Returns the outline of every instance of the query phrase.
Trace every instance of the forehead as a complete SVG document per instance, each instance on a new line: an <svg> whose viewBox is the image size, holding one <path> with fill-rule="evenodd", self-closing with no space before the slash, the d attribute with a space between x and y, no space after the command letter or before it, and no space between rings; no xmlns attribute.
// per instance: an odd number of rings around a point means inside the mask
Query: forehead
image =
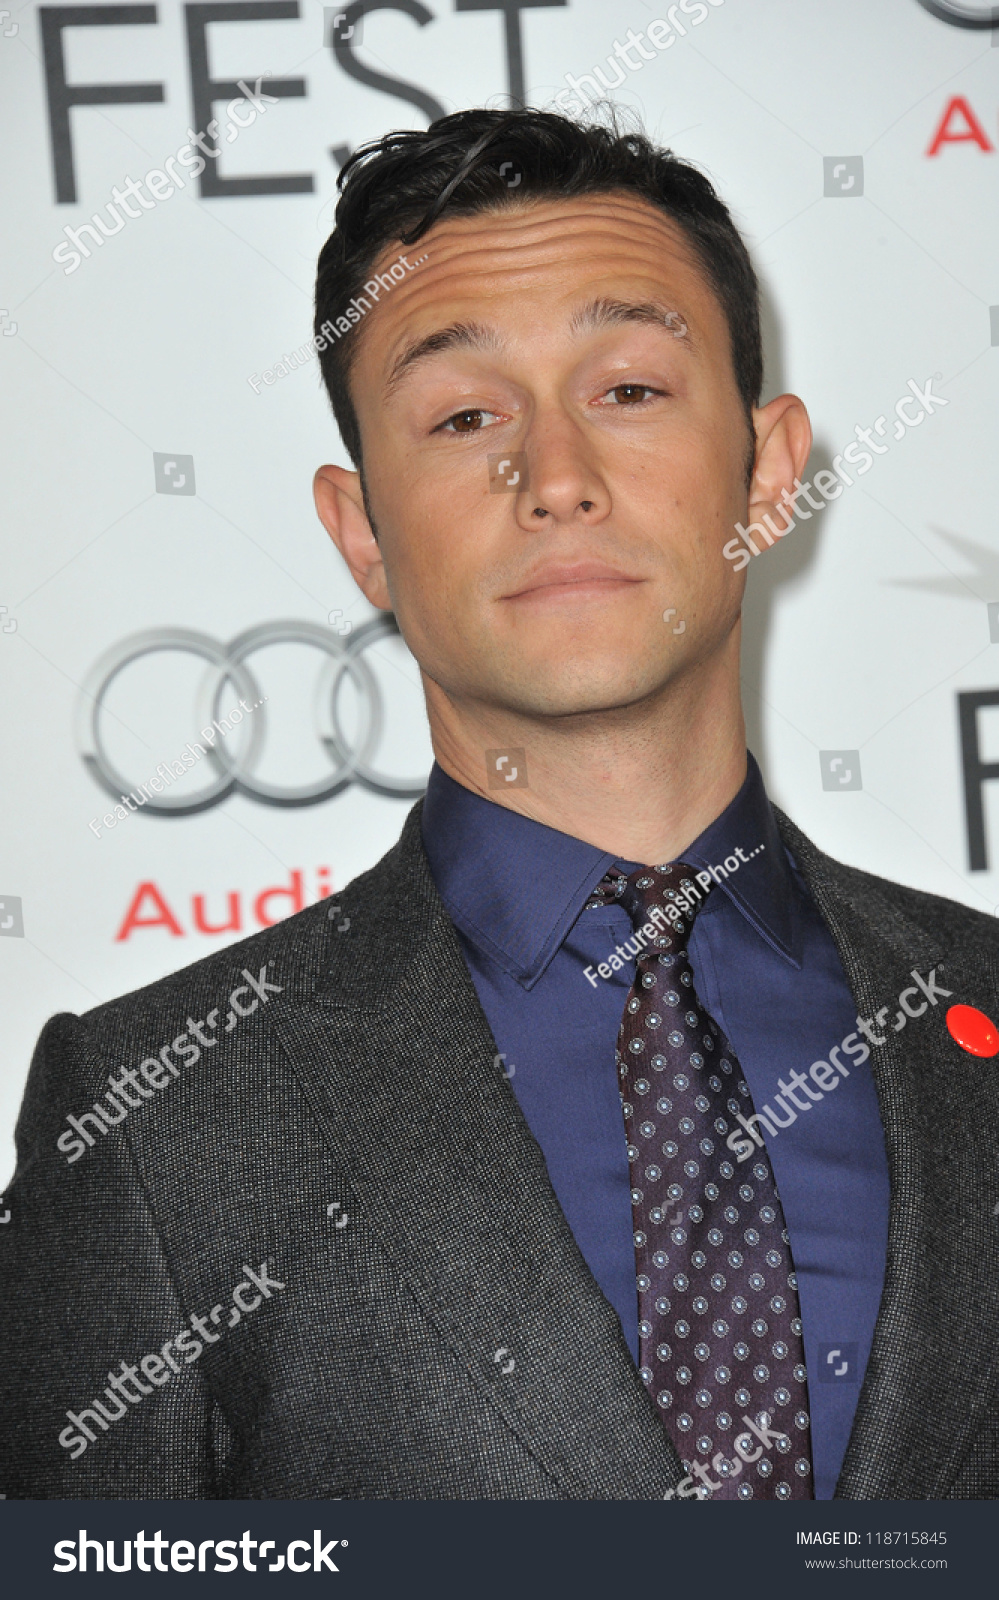
<svg viewBox="0 0 999 1600"><path fill-rule="evenodd" d="M358 358L371 370L386 369L408 342L462 319L497 320L522 340L550 333L563 318L567 327L574 309L600 298L666 300L684 316L694 334L727 345L727 329L720 304L681 229L653 205L626 195L608 194L561 201L521 202L496 211L443 219L404 254L414 269L366 317ZM399 256L398 245L385 249L375 266L381 272Z"/></svg>

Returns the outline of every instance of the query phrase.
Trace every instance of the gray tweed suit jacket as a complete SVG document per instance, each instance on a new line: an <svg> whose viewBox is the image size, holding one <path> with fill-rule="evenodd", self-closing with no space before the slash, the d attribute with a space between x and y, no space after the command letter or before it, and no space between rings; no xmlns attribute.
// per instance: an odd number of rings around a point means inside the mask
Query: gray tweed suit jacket
<svg viewBox="0 0 999 1600"><path fill-rule="evenodd" d="M417 805L387 857L343 891L333 920L322 903L139 992L46 1025L33 1064L18 1127L19 1163L0 1240L5 1288L0 1318L0 1492L15 1497L659 1499L683 1477L679 1460L636 1373L616 1317L582 1260L508 1081L423 853ZM860 1015L870 1016L930 967L953 994L872 1053L892 1181L887 1276L869 1364L837 1494L852 1499L995 1498L999 1492L997 1129L999 1061L964 1054L945 1031L944 1006L962 1001L997 1017L999 930L991 918L835 863L778 813L779 824L838 946ZM67 1119L98 1102L115 1072L161 1059L160 1086L71 1162ZM217 1042L184 1068L169 1044L218 1007ZM130 1367L149 1380L118 1402L108 1377ZM105 1425L92 1411L98 1398L126 1414Z"/></svg>

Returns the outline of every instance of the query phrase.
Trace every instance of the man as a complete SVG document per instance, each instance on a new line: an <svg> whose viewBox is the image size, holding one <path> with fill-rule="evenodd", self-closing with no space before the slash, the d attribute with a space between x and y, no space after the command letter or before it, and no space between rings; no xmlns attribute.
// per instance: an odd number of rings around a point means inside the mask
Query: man
<svg viewBox="0 0 999 1600"><path fill-rule="evenodd" d="M786 393L763 406L756 280L737 230L704 176L642 139L530 111L459 113L420 133L394 133L352 160L317 280L317 346L341 433L357 470L324 466L315 479L319 514L368 601L393 613L422 671L437 766L396 847L342 894L139 993L47 1026L19 1120L20 1169L8 1196L4 1480L8 1496L741 1499L994 1497L999 1489L994 1174L996 930L989 918L832 862L770 805L746 745L739 696L740 570L722 553L736 526L792 502L811 447L804 405Z"/></svg>

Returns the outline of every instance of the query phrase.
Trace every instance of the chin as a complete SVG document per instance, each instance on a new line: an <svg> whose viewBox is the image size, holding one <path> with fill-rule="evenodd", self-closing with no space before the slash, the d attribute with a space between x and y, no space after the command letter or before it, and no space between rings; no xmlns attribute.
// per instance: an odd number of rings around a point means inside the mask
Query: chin
<svg viewBox="0 0 999 1600"><path fill-rule="evenodd" d="M589 659L574 662L549 658L537 661L526 673L521 662L516 675L502 684L495 699L506 708L528 715L559 717L595 715L637 704L662 687L662 675L650 676L647 662L641 671L635 666L622 668L621 659L603 664Z"/></svg>

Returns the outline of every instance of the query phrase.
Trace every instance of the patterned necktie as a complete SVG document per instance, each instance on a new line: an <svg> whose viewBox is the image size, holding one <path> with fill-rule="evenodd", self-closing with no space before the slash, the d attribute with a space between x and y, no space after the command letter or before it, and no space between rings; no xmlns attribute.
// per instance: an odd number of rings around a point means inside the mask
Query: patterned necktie
<svg viewBox="0 0 999 1600"><path fill-rule="evenodd" d="M595 889L586 909L618 901L630 915L636 931L625 954L637 956L636 974L625 1008L616 1051L630 1167L637 1276L641 1375L684 1464L713 1499L812 1499L813 1495L806 1374L797 1286L783 1213L748 1089L735 1054L697 997L686 945L703 891L694 881L695 869L681 862L636 870L630 877L610 872Z"/></svg>

